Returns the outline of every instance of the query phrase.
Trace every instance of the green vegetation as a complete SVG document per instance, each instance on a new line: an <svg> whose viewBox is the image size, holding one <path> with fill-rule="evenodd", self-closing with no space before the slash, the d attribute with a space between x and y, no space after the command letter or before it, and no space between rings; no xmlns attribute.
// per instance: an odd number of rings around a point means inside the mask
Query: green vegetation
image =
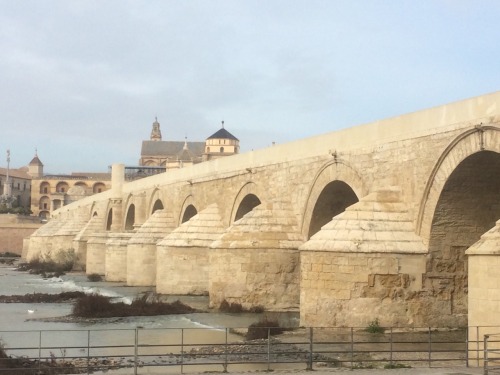
<svg viewBox="0 0 500 375"><path fill-rule="evenodd" d="M379 334L384 333L385 330L386 329L380 326L378 318L369 323L368 327L366 329L367 332L375 334Z"/></svg>
<svg viewBox="0 0 500 375"><path fill-rule="evenodd" d="M0 214L16 214L28 216L28 215L32 214L32 211L28 208L23 207L19 205L16 201L14 201L11 208L7 207L7 205L5 204L0 204Z"/></svg>
<svg viewBox="0 0 500 375"><path fill-rule="evenodd" d="M137 298L129 305L122 302L111 302L109 297L93 294L79 298L75 303L72 310L72 314L77 317L88 318L102 318L115 317L138 316L146 316L195 313L199 311L189 306L184 304L178 300L171 303L163 302L159 301L157 297L147 294Z"/></svg>
<svg viewBox="0 0 500 375"><path fill-rule="evenodd" d="M47 260L41 259L36 259L29 262L19 264L17 270L22 271L28 271L32 274L38 274L45 278L55 277L59 277L72 270L75 258L73 248L65 252L59 252L56 260L52 260L50 254L47 254Z"/></svg>
<svg viewBox="0 0 500 375"><path fill-rule="evenodd" d="M20 255L16 253L13 253L8 251L6 252L0 253L0 258L20 258Z"/></svg>
<svg viewBox="0 0 500 375"><path fill-rule="evenodd" d="M223 300L220 305L219 307L219 311L227 313L241 313L245 312L256 313L260 313L264 312L264 308L261 306L256 306L252 307L249 309L245 309L241 304L237 303L230 303L225 300Z"/></svg>
<svg viewBox="0 0 500 375"><path fill-rule="evenodd" d="M57 294L35 293L23 295L0 295L0 303L57 303L69 301L78 299L77 298L85 297L85 293L80 291L74 291L70 292L64 292Z"/></svg>
<svg viewBox="0 0 500 375"><path fill-rule="evenodd" d="M392 364L388 364L384 365L384 369L392 369L407 368L411 368L411 366L399 363L390 363Z"/></svg>
<svg viewBox="0 0 500 375"><path fill-rule="evenodd" d="M88 281L93 282L98 282L103 280L102 276L96 273L94 273L87 275L87 277Z"/></svg>
<svg viewBox="0 0 500 375"><path fill-rule="evenodd" d="M269 320L266 318L250 325L248 329L247 333L245 337L248 340L262 339L266 339L270 336L277 335L283 333L285 329L280 326L278 320Z"/></svg>

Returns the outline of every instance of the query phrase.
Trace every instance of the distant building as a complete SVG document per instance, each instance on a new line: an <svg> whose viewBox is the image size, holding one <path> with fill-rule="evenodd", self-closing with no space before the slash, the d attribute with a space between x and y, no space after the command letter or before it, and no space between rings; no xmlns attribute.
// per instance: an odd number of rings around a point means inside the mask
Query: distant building
<svg viewBox="0 0 500 375"><path fill-rule="evenodd" d="M28 166L17 169L9 168L7 174L7 168L0 168L0 195L7 194L13 197L15 202L15 205L19 207L30 208L31 181L31 177ZM5 185L7 180L7 175L8 173L10 187Z"/></svg>
<svg viewBox="0 0 500 375"><path fill-rule="evenodd" d="M33 177L31 181L31 208L32 214L44 218L49 218L51 212L63 206L88 196L111 189L111 173L73 173L69 175L43 175L43 165L36 154L28 168Z"/></svg>
<svg viewBox="0 0 500 375"><path fill-rule="evenodd" d="M188 142L186 138L184 141L163 141L159 122L155 119L153 123L150 139L142 142L141 155L139 162L139 166L161 166L170 169L180 168L221 157L229 156L239 153L239 140L224 128L224 122L222 122L222 128L202 142Z"/></svg>

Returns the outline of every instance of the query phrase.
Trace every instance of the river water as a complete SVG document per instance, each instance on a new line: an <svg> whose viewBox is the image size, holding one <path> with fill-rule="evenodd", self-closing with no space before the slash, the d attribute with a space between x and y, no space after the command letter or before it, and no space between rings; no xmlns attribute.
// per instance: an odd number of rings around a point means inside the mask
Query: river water
<svg viewBox="0 0 500 375"><path fill-rule="evenodd" d="M262 314L228 314L217 312L154 316L101 319L93 322L62 322L49 319L71 315L72 303L0 303L0 338L8 354L19 356L77 356L80 349L90 341L92 346L125 345L133 344L135 335L140 333L140 341L173 345L169 349L171 353L180 353L181 347L176 344L182 341L186 344L224 343L224 340L239 341L241 337L227 332L226 328L245 328L262 318ZM83 291L87 293L96 293L111 297L116 301L130 302L137 296L147 292L155 292L154 287L129 287L122 283L100 282L90 282L84 273L69 273L60 277L45 279L38 275L17 271L14 266L0 265L0 295L24 295L30 293L48 293L55 294L67 291ZM208 296L168 296L165 301L172 302L178 299L196 309L208 310ZM98 352L90 350L90 355L130 355L130 348L121 350L102 348ZM297 317L287 315L287 324L297 323ZM36 346L53 348L39 351ZM59 348L75 346L68 351ZM15 350L15 349L28 347L32 349Z"/></svg>

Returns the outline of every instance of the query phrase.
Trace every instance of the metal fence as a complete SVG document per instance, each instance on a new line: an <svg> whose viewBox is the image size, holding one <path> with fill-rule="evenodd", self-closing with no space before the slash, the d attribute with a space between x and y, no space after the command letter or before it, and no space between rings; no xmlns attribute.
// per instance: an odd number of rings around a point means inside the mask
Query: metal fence
<svg viewBox="0 0 500 375"><path fill-rule="evenodd" d="M500 373L500 334L485 334L484 337L484 374L486 375L492 373Z"/></svg>
<svg viewBox="0 0 500 375"><path fill-rule="evenodd" d="M411 329L381 328L372 329L354 328L298 328L285 331L277 337L273 335L273 328L263 328L265 339L245 340L241 333L247 329L181 328L162 328L152 329L139 327L134 329L16 331L0 331L0 335L7 358L0 358L0 373L21 374L89 373L113 370L113 373L157 374L217 371L236 371L290 369L315 369L327 367L369 368L481 366L484 349L485 370L494 363L493 353L498 364L500 360L500 350L490 350L493 335L473 341L469 337L479 337L480 330L476 327L451 330L432 328Z"/></svg>

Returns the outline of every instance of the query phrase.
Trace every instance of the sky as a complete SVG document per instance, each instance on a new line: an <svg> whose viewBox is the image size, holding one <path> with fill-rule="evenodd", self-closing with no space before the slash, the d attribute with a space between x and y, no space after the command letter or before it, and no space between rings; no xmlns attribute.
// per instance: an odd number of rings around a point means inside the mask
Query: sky
<svg viewBox="0 0 500 375"><path fill-rule="evenodd" d="M0 166L6 167L6 149L11 151L10 167L17 168L27 165L37 152L46 173L107 172L110 164L138 165L142 140L148 140L156 116L160 122L163 140L203 141L225 124L225 128L240 140L242 153L325 133L497 91L500 86L500 0L187 0L0 0Z"/></svg>

